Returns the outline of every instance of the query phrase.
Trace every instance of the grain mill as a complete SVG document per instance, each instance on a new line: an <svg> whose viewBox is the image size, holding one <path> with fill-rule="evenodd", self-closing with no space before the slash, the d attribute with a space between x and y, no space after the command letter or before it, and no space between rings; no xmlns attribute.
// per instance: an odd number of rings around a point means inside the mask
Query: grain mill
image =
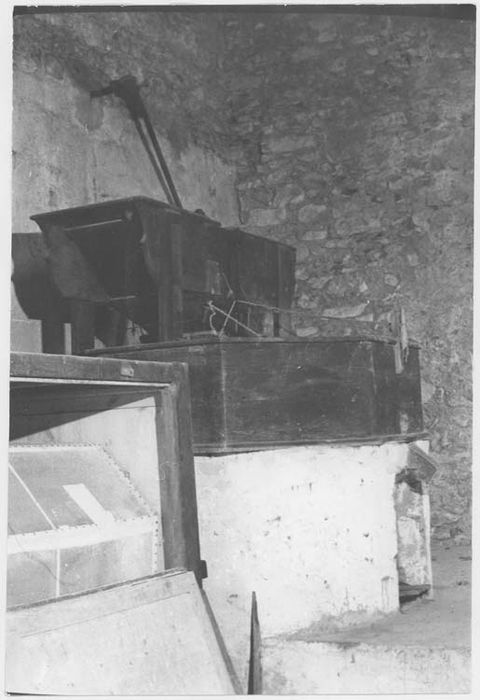
<svg viewBox="0 0 480 700"><path fill-rule="evenodd" d="M168 201L134 196L32 215L42 232L48 281L55 301L44 310L43 355L13 356L10 466L12 505L9 571L12 606L38 603L180 568L193 573L209 595L230 655L240 674L248 658L250 598L254 590L264 634L274 638L337 616L341 622L350 615L387 613L398 609L401 585L427 592L431 586L425 456L427 446L422 419L418 344L411 342L399 367L397 339L372 335L299 339L290 324L295 284L295 250L289 246L222 225L201 212L183 209L139 94L132 80L119 80L107 89L125 100L143 143L149 134L153 145L147 151Z"/></svg>

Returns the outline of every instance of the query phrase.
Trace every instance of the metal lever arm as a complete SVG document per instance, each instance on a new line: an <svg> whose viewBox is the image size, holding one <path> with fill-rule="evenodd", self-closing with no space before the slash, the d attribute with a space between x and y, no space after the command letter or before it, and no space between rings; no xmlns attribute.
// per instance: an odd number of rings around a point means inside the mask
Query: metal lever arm
<svg viewBox="0 0 480 700"><path fill-rule="evenodd" d="M139 86L134 76L129 75L112 81L106 87L90 92L92 98L113 94L123 100L133 119L142 141L162 187L170 203L173 203L182 208L181 202L177 192L170 173L145 105L140 93ZM143 129L142 120L151 143L151 148Z"/></svg>

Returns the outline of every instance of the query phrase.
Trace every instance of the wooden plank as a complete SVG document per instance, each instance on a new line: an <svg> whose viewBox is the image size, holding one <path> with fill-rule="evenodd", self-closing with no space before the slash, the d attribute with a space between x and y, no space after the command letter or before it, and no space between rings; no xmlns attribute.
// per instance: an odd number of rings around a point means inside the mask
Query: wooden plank
<svg viewBox="0 0 480 700"><path fill-rule="evenodd" d="M133 360L119 360L103 357L82 357L78 356L15 352L11 353L10 372L13 381L17 378L25 378L79 380L135 382L153 382L169 384L176 381L179 369L178 363L170 362L162 362L146 363Z"/></svg>
<svg viewBox="0 0 480 700"><path fill-rule="evenodd" d="M412 344L409 347L408 356L402 372L397 375L397 397L399 414L404 416L404 432L418 432L423 431L423 419L421 395L419 348Z"/></svg>
<svg viewBox="0 0 480 700"><path fill-rule="evenodd" d="M157 337L159 341L166 340L173 337L173 316L172 279L173 263L169 232L163 232L159 237L159 246L161 241L161 247L157 261L159 268L159 281L157 291L158 314L157 319Z"/></svg>
<svg viewBox="0 0 480 700"><path fill-rule="evenodd" d="M90 695L233 694L235 688L220 650L200 592L191 573L179 572L173 574L146 578L94 592L66 598L53 602L7 612L7 640L6 687L8 692L56 695Z"/></svg>
<svg viewBox="0 0 480 700"><path fill-rule="evenodd" d="M400 421L397 392L397 377L395 369L394 346L390 344L372 343L372 356L375 384L374 382L375 401L375 416L376 432L381 433L400 433Z"/></svg>
<svg viewBox="0 0 480 700"><path fill-rule="evenodd" d="M190 397L187 370L185 366L181 365L182 370L175 387L168 389L164 397L164 413L157 412L157 432L159 443L168 446L163 448L163 462L159 464L161 484L161 504L165 567L170 568L181 566L194 571L200 584L205 573L203 564L200 559L200 545L199 541L197 503L193 457L192 430L190 407Z"/></svg>
<svg viewBox="0 0 480 700"><path fill-rule="evenodd" d="M334 437L314 436L297 439L292 439L287 436L282 439L277 438L273 440L257 440L252 444L251 438L242 442L231 440L227 445L211 444L200 444L194 443L194 455L203 455L228 454L247 452L254 450L269 450L288 447L325 444L330 445L338 444L355 446L368 445L381 445L389 442L408 443L429 438L428 433L424 432L400 434L395 433L384 435L375 434L362 437L350 437L346 436Z"/></svg>
<svg viewBox="0 0 480 700"><path fill-rule="evenodd" d="M408 455L407 469L413 471L416 478L426 483L430 481L440 465L434 457L428 454L421 448L417 445L413 444L409 446Z"/></svg>
<svg viewBox="0 0 480 700"><path fill-rule="evenodd" d="M172 307L171 312L172 316L171 327L171 337L181 337L183 332L183 318L184 314L183 305L183 278L182 255L182 242L183 226L178 222L178 218L170 221L170 229L169 233L170 237L171 262L172 266L171 275L171 282L172 286L171 293L171 301Z"/></svg>
<svg viewBox="0 0 480 700"><path fill-rule="evenodd" d="M212 607L204 590L200 589L200 590L205 608L210 620L217 642L220 651L225 664L235 692L237 694L245 694L236 672L228 652L225 642L223 638L218 624L215 618Z"/></svg>
<svg viewBox="0 0 480 700"><path fill-rule="evenodd" d="M148 392L147 400L154 403L153 430L154 446L150 449L149 460L154 459L155 478L141 479L150 484L152 493L145 499L150 503L152 496L161 502L154 509L161 512L163 531L163 551L166 567L182 566L195 571L200 580L203 574L203 566L200 560L190 406L190 397L187 366L179 363L145 362L107 358L92 358L14 353L11 360L13 387L17 378L20 388L12 390L11 439L26 441L33 433L34 441L51 440L56 434L59 440L74 442L87 441L102 444L108 439L111 450L115 450L118 441L121 458L119 462L131 469L133 479L140 477L137 471L144 469L145 463L136 459L142 452L129 434L123 407ZM23 389L24 379L64 380L67 384L48 388L46 405L42 397L34 403L43 403L45 407L28 412L28 397L35 389ZM103 381L107 384L96 386L97 395L88 408L88 395L93 391L90 385L67 385L72 381ZM127 388L126 394L122 395L122 385L116 385L117 393L108 385L108 380L122 382ZM54 395L58 411L48 407L48 395ZM145 383L145 387L130 387L129 382ZM149 382L156 382L164 386L149 387ZM105 433L105 425L111 426L111 434ZM144 402L141 407L144 413L147 407ZM35 388L42 393L42 384Z"/></svg>
<svg viewBox="0 0 480 700"><path fill-rule="evenodd" d="M204 235L199 235L198 223L195 228L196 221L188 219L182 229L181 254L182 267L184 284L184 291L191 292L207 292L206 281L206 269L200 262L210 257L208 247L209 242L208 237ZM200 229L202 232L203 226Z"/></svg>
<svg viewBox="0 0 480 700"><path fill-rule="evenodd" d="M80 354L85 350L94 347L95 331L95 308L93 304L87 301L73 300L70 303L71 333L72 354Z"/></svg>
<svg viewBox="0 0 480 700"><path fill-rule="evenodd" d="M276 250L276 259L277 263L276 268L276 296L275 305L277 308L281 308L285 300L283 296L284 288L284 284L283 280L285 272L282 265L282 251L279 249ZM273 335L278 338L281 335L282 319L279 311L275 311L273 315ZM283 308L290 308L289 306Z"/></svg>
<svg viewBox="0 0 480 700"><path fill-rule="evenodd" d="M421 516L423 520L424 545L425 547L426 571L426 580L429 585L429 590L426 597L431 600L435 598L432 563L431 542L431 519L430 500L428 484L423 486L422 503L422 511Z"/></svg>
<svg viewBox="0 0 480 700"><path fill-rule="evenodd" d="M138 207L152 205L167 212L176 209L169 204L143 196L131 197L85 205L33 215L29 217L38 224L42 231L53 223L63 227L72 227L77 230L101 224L118 221L123 222L131 221Z"/></svg>
<svg viewBox="0 0 480 700"><path fill-rule="evenodd" d="M295 276L296 254L294 248L279 247L278 250L278 306L282 309L288 310L292 308L295 285ZM279 331L283 331L283 334L288 334L292 332L292 314L285 312L280 312L278 319Z"/></svg>
<svg viewBox="0 0 480 700"><path fill-rule="evenodd" d="M41 333L42 351L46 353L60 354L64 354L66 351L64 316L61 305L57 299L52 294L48 312L41 322Z"/></svg>
<svg viewBox="0 0 480 700"><path fill-rule="evenodd" d="M78 384L62 384L26 385L19 389L13 388L11 400L12 413L17 419L21 416L49 416L53 425L55 421L54 416L67 414L72 417L90 413L100 413L107 410L111 411L125 407L141 399L150 399L143 402L143 406L156 406L154 395L158 391L158 387L122 385L79 385Z"/></svg>
<svg viewBox="0 0 480 700"><path fill-rule="evenodd" d="M171 338L173 329L173 308L172 289L174 264L173 263L169 218L166 212L153 206L149 203L141 202L136 210L141 223L141 242L146 268L155 285L156 301L156 326L154 332L155 338L160 341Z"/></svg>
<svg viewBox="0 0 480 700"><path fill-rule="evenodd" d="M317 441L325 437L363 437L374 433L374 413L373 378L371 369L369 348L363 344L339 343L317 345L310 342L265 344L260 341L254 345L224 344L225 362L225 405L228 443L269 442Z"/></svg>
<svg viewBox="0 0 480 700"><path fill-rule="evenodd" d="M162 394L158 395L159 389L137 386L81 385L73 384L33 385L29 384L10 391L10 441L23 444L80 443L105 444L116 450L117 443L120 451L118 458L126 467L132 461L127 448L124 432L116 432L128 430L130 421L143 417L144 427L148 425L149 416L162 409ZM148 439L144 428L140 433L143 442L138 446L136 437L131 436L130 443L144 463L149 454L144 452L146 447L155 437ZM161 452L161 444L153 446ZM114 434L109 435L107 430Z"/></svg>
<svg viewBox="0 0 480 700"><path fill-rule="evenodd" d="M385 344L393 346L395 342L390 336L371 333L366 333L361 335L339 336L328 336L317 338L313 340L305 340L298 337L283 339L271 337L266 337L260 339L263 344L310 343L321 345L328 345L334 342L339 342L347 344L352 343L367 342ZM231 337L223 338L213 335L207 333L196 339L186 338L172 340L159 343L160 342L142 344L142 347L149 350L156 349L183 347L187 347L195 343L201 343L206 345L223 343L244 344L250 343L255 344L259 342L259 338L250 336L239 338ZM108 355L112 350L125 352L125 353L139 349L129 346L123 347L98 349L94 351L87 351L86 356L91 354L95 356ZM420 346L415 341L411 341L409 347L419 350Z"/></svg>
<svg viewBox="0 0 480 700"><path fill-rule="evenodd" d="M261 635L258 614L258 606L255 592L252 592L251 614L250 633L250 652L249 665L248 688L248 694L262 694L262 672L261 649Z"/></svg>
<svg viewBox="0 0 480 700"><path fill-rule="evenodd" d="M403 584L432 586L432 572L430 542L430 529L431 531L429 504L428 489L425 483L420 481L409 483L408 476L396 484L394 493L397 522L398 547L397 556L397 563L399 574L399 579ZM405 475L400 474L396 477L402 479Z"/></svg>

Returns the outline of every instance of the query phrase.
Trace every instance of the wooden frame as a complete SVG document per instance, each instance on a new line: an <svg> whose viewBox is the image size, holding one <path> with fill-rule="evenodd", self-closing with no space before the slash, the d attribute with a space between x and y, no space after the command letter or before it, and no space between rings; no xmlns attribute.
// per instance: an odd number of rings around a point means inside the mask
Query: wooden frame
<svg viewBox="0 0 480 700"><path fill-rule="evenodd" d="M33 432L36 444L48 444L55 433L51 415L36 415L31 402L48 390L55 397L62 392L68 403L70 396L80 397L85 405L85 390L95 399L93 413L97 415L108 409L108 403L102 404L102 391L113 387L124 403L128 403L131 392L147 390L155 398L155 442L157 453L151 457L158 473L151 476L151 484L158 484L159 494L148 493L150 486L146 483L144 496L159 499L162 529L164 566L168 569L180 567L194 571L199 581L204 577L204 564L200 559L196 496L192 446L192 433L190 411L190 395L187 368L183 363L165 363L25 353L11 353L11 381L10 440L13 445L29 444ZM67 423L69 418L57 413L56 424Z"/></svg>

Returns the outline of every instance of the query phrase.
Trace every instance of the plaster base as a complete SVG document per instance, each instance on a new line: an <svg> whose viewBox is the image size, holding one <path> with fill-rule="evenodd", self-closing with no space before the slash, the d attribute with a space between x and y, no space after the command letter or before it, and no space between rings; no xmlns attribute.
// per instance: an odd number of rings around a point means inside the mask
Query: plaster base
<svg viewBox="0 0 480 700"><path fill-rule="evenodd" d="M373 446L319 445L258 452L195 458L201 548L209 573L204 585L228 649L241 680L246 680L249 652L251 591L257 595L262 638L291 633L314 623L325 629L335 629L394 612L398 609L397 538L394 492L395 474L406 465L408 446L399 442Z"/></svg>

